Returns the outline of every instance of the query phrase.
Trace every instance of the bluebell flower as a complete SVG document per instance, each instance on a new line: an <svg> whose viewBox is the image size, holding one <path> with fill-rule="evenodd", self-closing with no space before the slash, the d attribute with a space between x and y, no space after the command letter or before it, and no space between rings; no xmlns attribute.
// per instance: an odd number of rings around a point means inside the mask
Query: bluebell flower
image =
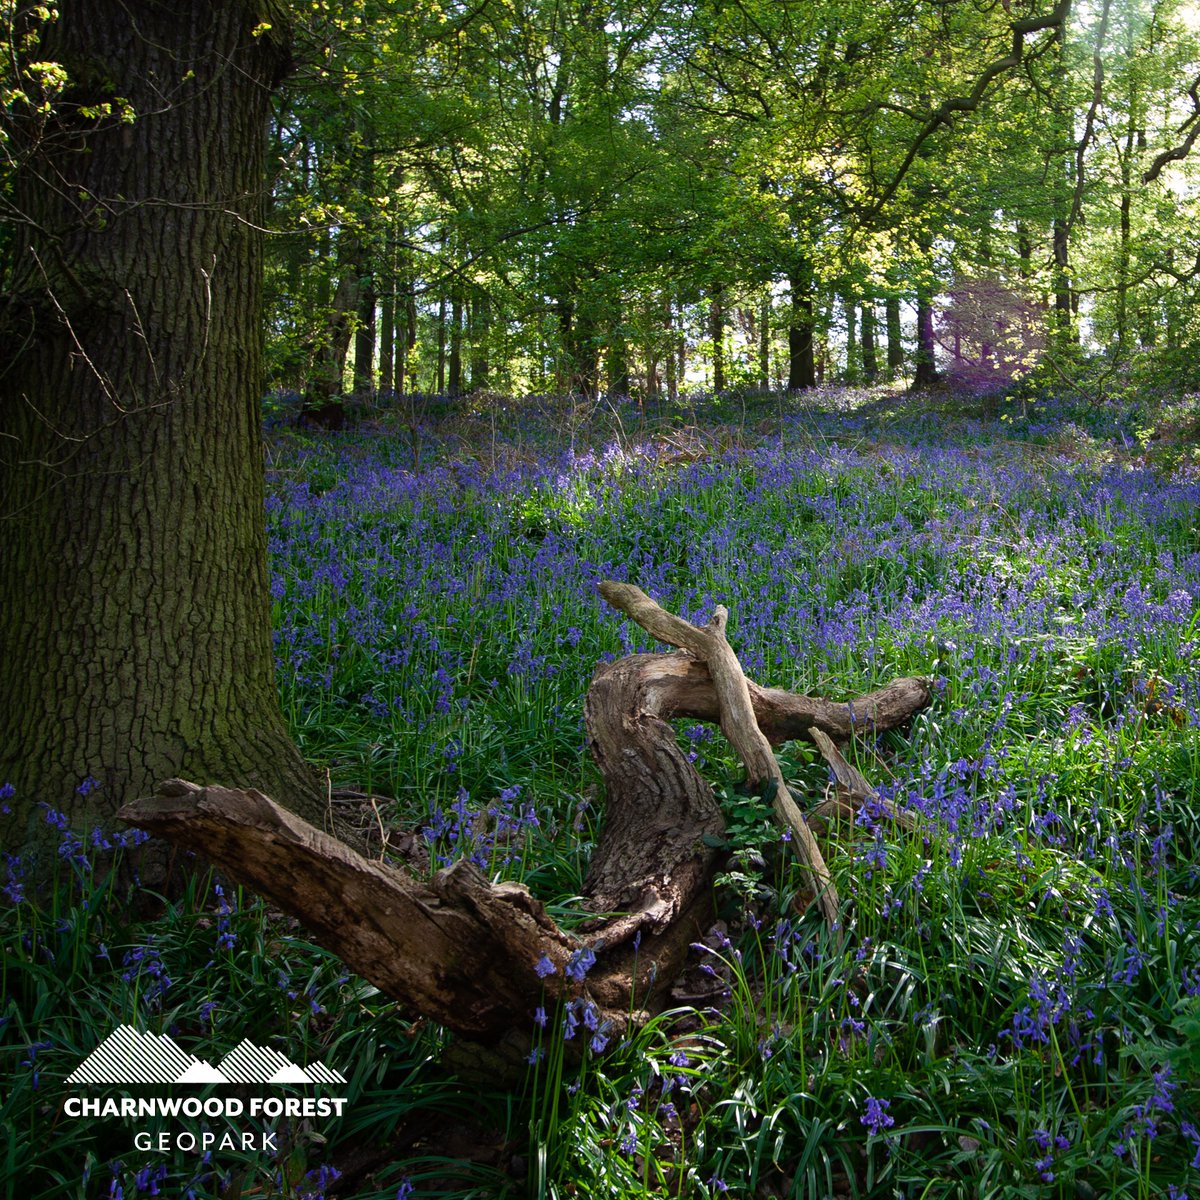
<svg viewBox="0 0 1200 1200"><path fill-rule="evenodd" d="M582 981L596 961L596 955L590 947L582 947L572 952L565 969L565 974L570 978L578 982Z"/></svg>
<svg viewBox="0 0 1200 1200"><path fill-rule="evenodd" d="M865 1126L871 1136L878 1136L883 1130L894 1126L894 1119L887 1111L890 1107L890 1101L867 1097L864 1113L860 1118L860 1123Z"/></svg>

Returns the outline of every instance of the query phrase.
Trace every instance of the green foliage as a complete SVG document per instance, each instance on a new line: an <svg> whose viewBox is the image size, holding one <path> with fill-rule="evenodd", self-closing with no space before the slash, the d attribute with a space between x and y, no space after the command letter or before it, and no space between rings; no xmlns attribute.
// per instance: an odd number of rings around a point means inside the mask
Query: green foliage
<svg viewBox="0 0 1200 1200"><path fill-rule="evenodd" d="M1060 34L1052 24L1024 36L1020 65L1008 65L1015 15L1003 6L910 5L905 17L837 0L806 4L536 3L461 11L453 6L322 0L297 13L300 70L278 113L273 219L280 232L268 274L273 380L301 390L331 354L334 390L346 386L346 326L371 330L357 353L386 340L393 365L384 384L403 390L579 391L594 397L606 381L651 395L712 382L711 296L720 288L729 384L786 378L787 332L797 319L784 284L801 279L824 369L854 380L865 367L856 321L886 299L949 296L934 331L950 374L1001 391L1051 350L1071 383L1077 351L1127 364L1137 352L1178 390L1193 387L1196 273L1176 249L1194 239L1192 158L1177 160L1147 186L1141 178L1182 136L1200 45L1182 0L1070 10Z"/></svg>

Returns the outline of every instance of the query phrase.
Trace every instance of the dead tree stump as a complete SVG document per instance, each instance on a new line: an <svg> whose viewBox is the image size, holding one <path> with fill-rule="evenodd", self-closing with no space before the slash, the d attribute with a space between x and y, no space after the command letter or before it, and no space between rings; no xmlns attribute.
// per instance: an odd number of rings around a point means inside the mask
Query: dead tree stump
<svg viewBox="0 0 1200 1200"><path fill-rule="evenodd" d="M669 614L632 585L603 583L602 595L658 639L681 648L682 654L633 654L597 669L585 703L587 736L607 788L604 821L585 884L585 905L597 916L575 932L561 930L524 886L490 883L474 865L460 861L425 882L362 855L256 792L169 780L154 797L129 803L119 814L127 822L200 854L301 921L318 942L391 997L510 1062L529 1044L534 1008L585 994L616 1033L662 1007L691 945L707 928L725 821L712 789L681 751L670 721L678 718L717 722L746 764L749 783L771 794L777 817L788 828L825 919L838 921L838 899L818 845L784 782L770 745L799 737L818 741L838 780L841 805L857 802L869 785L841 758L831 740L845 742L858 730L884 730L906 722L932 699L929 681L906 677L846 704L760 687L746 678L726 638L724 608L703 628ZM582 981L569 976L567 968L586 949L596 960Z"/></svg>

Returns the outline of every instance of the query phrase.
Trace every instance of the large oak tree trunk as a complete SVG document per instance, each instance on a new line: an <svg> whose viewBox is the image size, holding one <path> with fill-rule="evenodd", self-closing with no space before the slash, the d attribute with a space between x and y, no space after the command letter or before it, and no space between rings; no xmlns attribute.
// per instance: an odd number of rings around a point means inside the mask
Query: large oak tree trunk
<svg viewBox="0 0 1200 1200"><path fill-rule="evenodd" d="M275 690L263 508L261 230L263 163L269 92L286 65L285 23L270 0L181 0L170 5L132 0L61 0L58 19L46 25L36 56L63 64L71 81L48 128L18 127L14 200L23 214L0 337L0 561L0 779L13 782L28 814L40 798L81 818L101 815L171 775L255 783L319 821L319 791L285 730ZM85 117L80 109L122 97L132 105L137 120ZM88 775L104 784L85 798L74 789Z"/></svg>
<svg viewBox="0 0 1200 1200"><path fill-rule="evenodd" d="M870 787L841 757L829 739L846 741L859 729L882 730L901 724L930 701L929 681L907 678L845 704L759 687L746 679L724 634L724 609L703 629L671 615L629 584L602 584L606 598L660 640L685 648L682 654L636 654L599 667L584 706L588 740L607 786L604 821L584 886L584 906L597 916L572 933L559 928L523 886L491 884L467 861L438 872L429 883L364 857L257 794L168 780L156 797L127 806L121 816L147 830L199 851L306 923L315 939L388 994L489 1051L487 1065L514 1064L529 1050L535 1007L573 999L591 1004L611 1036L664 1006L691 944L703 935L711 916L712 878L723 857L724 818L714 792L681 750L670 720L681 717L718 722L747 765L747 784L769 796L810 881L813 898L829 922L841 920L840 908L819 848L781 776L769 744L803 736L815 742L834 769L843 805L862 801Z"/></svg>

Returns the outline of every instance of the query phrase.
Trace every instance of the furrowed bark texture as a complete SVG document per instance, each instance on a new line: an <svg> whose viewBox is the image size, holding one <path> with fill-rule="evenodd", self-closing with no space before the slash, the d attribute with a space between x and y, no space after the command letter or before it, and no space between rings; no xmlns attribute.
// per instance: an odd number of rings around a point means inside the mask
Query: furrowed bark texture
<svg viewBox="0 0 1200 1200"><path fill-rule="evenodd" d="M685 642L709 656L636 654L598 668L584 706L588 738L607 789L605 817L584 889L584 906L596 915L572 933L559 928L522 886L490 884L477 869L463 862L438 873L428 885L364 857L258 794L168 780L154 797L125 806L121 818L172 842L198 851L305 922L315 939L388 994L488 1050L489 1069L514 1065L528 1048L536 1005L586 995L614 1035L662 1007L692 944L704 934L711 919L712 877L723 857L724 820L714 794L680 749L669 721L676 717L718 721L748 758L751 783L778 777L767 739L815 738L846 787L845 802L862 801L868 787L827 740L898 725L931 701L927 681L905 678L847 705L757 687L743 676L724 635L721 615L703 629L674 617L629 584L604 584L603 595L662 640ZM597 960L584 981L566 976L572 953L586 946ZM542 978L536 968L544 955L555 968ZM818 897L833 901L832 887L817 886ZM801 817L782 811L788 825Z"/></svg>
<svg viewBox="0 0 1200 1200"><path fill-rule="evenodd" d="M37 54L63 64L71 81L46 129L22 128L14 199L31 220L20 229L0 339L0 524L0 629L0 780L10 780L27 806L42 798L78 819L104 815L169 775L257 784L319 821L322 795L286 733L275 691L265 542L261 429L261 222L264 139L270 91L286 64L285 24L272 0L183 0L169 5L142 0L61 0L58 20L46 26ZM137 120L85 117L80 107L122 100L132 105ZM74 791L89 774L105 786L85 800Z"/></svg>

